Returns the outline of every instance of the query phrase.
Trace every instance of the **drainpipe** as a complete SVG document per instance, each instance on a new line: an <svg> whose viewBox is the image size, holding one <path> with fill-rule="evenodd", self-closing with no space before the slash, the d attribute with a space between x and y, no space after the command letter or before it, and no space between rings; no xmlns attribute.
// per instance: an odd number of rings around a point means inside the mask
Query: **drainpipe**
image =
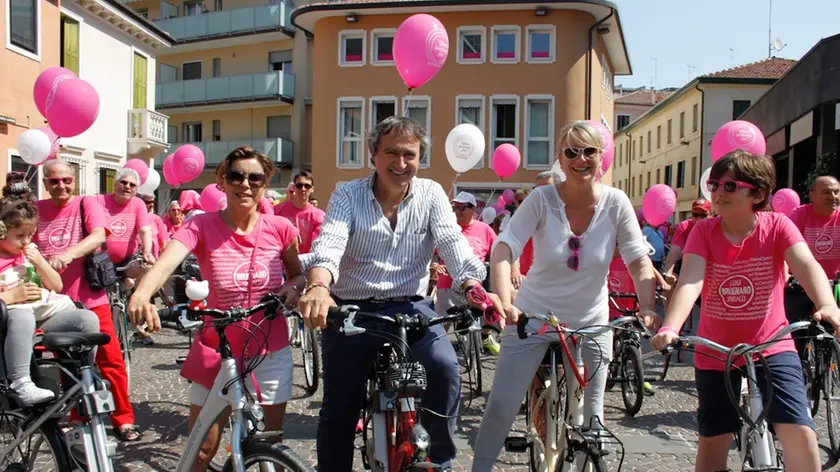
<svg viewBox="0 0 840 472"><path fill-rule="evenodd" d="M585 87L586 91L585 98L585 119L587 120L591 119L591 95L592 85L591 81L592 71L592 52L594 40L593 33L599 26L614 16L615 10L611 9L609 14L590 27L588 31L588 48L586 54L586 60L587 64L586 71L586 83Z"/></svg>
<svg viewBox="0 0 840 472"><path fill-rule="evenodd" d="M632 162L634 158L634 147L631 134L627 132L628 141L630 144L630 148L628 154L628 180L627 178L628 185L632 180ZM633 196L632 198L629 194L628 197L631 198L631 204ZM632 191L635 192L635 185ZM625 188L625 193L627 193L626 190Z"/></svg>
<svg viewBox="0 0 840 472"><path fill-rule="evenodd" d="M703 153L705 145L704 138L704 126L705 104L705 91L700 86L699 80L695 87L701 94L701 110L699 111L700 115L700 139L701 143L699 155L699 176L702 176L703 166ZM702 189L699 180L698 182L698 199L703 197Z"/></svg>

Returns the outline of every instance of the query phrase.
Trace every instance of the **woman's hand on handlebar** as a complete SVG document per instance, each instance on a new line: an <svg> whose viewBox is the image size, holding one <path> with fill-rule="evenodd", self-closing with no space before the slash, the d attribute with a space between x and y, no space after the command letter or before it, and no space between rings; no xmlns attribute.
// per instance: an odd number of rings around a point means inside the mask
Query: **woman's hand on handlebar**
<svg viewBox="0 0 840 472"><path fill-rule="evenodd" d="M300 298L299 305L299 309L305 325L311 329L322 328L326 328L328 310L336 305L327 288L317 286L309 289L307 293Z"/></svg>
<svg viewBox="0 0 840 472"><path fill-rule="evenodd" d="M504 316L504 318L508 324L512 325L516 325L519 318L522 312L511 303L502 303L501 312Z"/></svg>
<svg viewBox="0 0 840 472"><path fill-rule="evenodd" d="M821 321L831 324L835 331L835 336L840 337L840 309L835 305L825 305L818 308L813 315L813 319L817 321Z"/></svg>
<svg viewBox="0 0 840 472"><path fill-rule="evenodd" d="M660 332L651 338L650 345L653 350L658 351L662 351L667 347L673 344L679 337L678 333L669 329Z"/></svg>
<svg viewBox="0 0 840 472"><path fill-rule="evenodd" d="M159 332L161 327L160 320L155 307L151 302L148 297L139 297L136 292L129 301L127 310L129 319L134 325L139 326L146 325L145 332Z"/></svg>

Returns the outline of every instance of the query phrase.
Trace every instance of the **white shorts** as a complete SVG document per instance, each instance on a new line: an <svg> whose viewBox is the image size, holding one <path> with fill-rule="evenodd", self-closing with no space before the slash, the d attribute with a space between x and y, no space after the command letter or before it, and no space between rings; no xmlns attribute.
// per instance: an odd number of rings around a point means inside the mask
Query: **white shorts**
<svg viewBox="0 0 840 472"><path fill-rule="evenodd" d="M254 371L253 375L256 379L262 398L262 405L273 405L287 402L292 397L293 377L293 363L291 347L287 347L267 354L265 358ZM191 405L203 406L210 392L206 387L192 382L189 393ZM256 390L253 385L252 374L245 376L245 384L249 392L256 398Z"/></svg>

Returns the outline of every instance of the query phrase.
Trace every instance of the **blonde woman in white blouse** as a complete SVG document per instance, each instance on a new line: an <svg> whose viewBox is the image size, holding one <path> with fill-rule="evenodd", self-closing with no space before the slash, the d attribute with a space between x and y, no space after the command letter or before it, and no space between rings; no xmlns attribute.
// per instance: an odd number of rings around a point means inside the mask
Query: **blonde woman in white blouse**
<svg viewBox="0 0 840 472"><path fill-rule="evenodd" d="M606 277L616 244L636 286L643 318L655 329L661 322L654 311L654 274L647 247L628 197L622 192L599 182L603 145L598 131L586 122L576 120L561 131L558 145L560 165L566 176L565 181L536 188L514 214L506 231L499 236L491 256L492 289L501 299L508 327L503 338L494 383L504 388L492 388L476 443L473 471L490 471L502 447L531 380L550 343L558 339L554 332L521 340L516 335L516 324L521 312L544 313L550 311L571 328L606 324L608 320L608 293ZM583 358L591 378L585 392L584 405L585 425L595 416L603 418L603 396L612 349L612 333L608 332L583 344ZM517 295L515 303L511 301L511 261L517 260L529 238L533 238L534 262ZM536 332L540 327L533 320L529 331Z"/></svg>

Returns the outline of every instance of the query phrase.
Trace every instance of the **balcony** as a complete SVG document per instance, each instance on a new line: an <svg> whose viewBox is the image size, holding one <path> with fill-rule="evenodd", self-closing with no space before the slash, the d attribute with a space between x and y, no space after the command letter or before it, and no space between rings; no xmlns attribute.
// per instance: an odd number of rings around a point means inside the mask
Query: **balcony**
<svg viewBox="0 0 840 472"><path fill-rule="evenodd" d="M295 75L278 71L272 72L171 82L156 84L156 108L170 108L190 106L212 105L236 102L244 102L279 99L292 104L295 88Z"/></svg>
<svg viewBox="0 0 840 472"><path fill-rule="evenodd" d="M168 139L168 116L151 110L143 109L133 109L128 111L128 132L127 130L128 151L131 156L140 157L151 157L165 151L169 148Z"/></svg>
<svg viewBox="0 0 840 472"><path fill-rule="evenodd" d="M203 142L188 143L200 147L205 157L205 169L214 168L233 150L241 146L250 146L256 150L265 154L279 167L288 167L292 165L293 159L293 141L278 138L270 138L266 139ZM155 157L155 166L161 169L166 155L162 154ZM173 152L180 146L187 143L171 143Z"/></svg>
<svg viewBox="0 0 840 472"><path fill-rule="evenodd" d="M292 8L283 3L209 12L191 16L171 17L157 21L156 25L167 32L174 39L180 43L245 35L263 32L280 31L293 35L290 18ZM173 6L162 1L162 11L166 16L178 8L166 8Z"/></svg>

